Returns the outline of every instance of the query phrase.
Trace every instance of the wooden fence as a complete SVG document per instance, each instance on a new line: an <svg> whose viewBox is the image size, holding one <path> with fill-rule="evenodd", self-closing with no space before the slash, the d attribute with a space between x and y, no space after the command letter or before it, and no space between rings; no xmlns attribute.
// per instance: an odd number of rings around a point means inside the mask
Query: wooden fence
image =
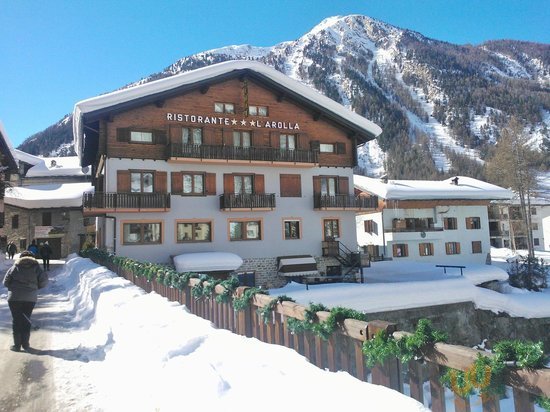
<svg viewBox="0 0 550 412"><path fill-rule="evenodd" d="M413 360L407 364L402 364L395 358L371 369L367 368L362 350L363 341L374 337L378 331L384 330L398 338L407 332L397 331L395 324L383 321L362 321L347 319L339 325L339 329L327 341L309 332L292 334L286 326L285 320L290 317L303 320L307 308L292 302L285 301L278 304L274 310L272 320L266 324L257 310L270 304L274 296L255 294L246 310L234 311L232 302L218 303L214 297L195 299L192 295L192 288L202 281L190 278L189 284L181 290L163 285L155 280L149 281L111 263L105 263L108 268L148 292L153 291L168 299L186 306L190 312L212 322L215 327L229 330L234 333L255 338L267 343L282 345L294 349L318 367L332 371L345 371L362 380L394 389L424 403L424 382L428 383L431 396L431 409L435 412L446 411L445 388L439 380L445 367L466 371L476 360L478 353L488 353L466 347L442 343L435 344L433 351L425 355L423 362ZM510 368L505 382L510 388L515 412L534 412L534 401L537 396L550 397L550 369L527 370ZM483 412L500 412L500 400L493 397L480 397ZM454 395L454 407L457 412L471 412L470 398ZM320 322L329 318L330 312L316 312ZM215 294L223 294L223 286L217 285L214 290ZM236 294L241 296L246 287L238 287Z"/></svg>

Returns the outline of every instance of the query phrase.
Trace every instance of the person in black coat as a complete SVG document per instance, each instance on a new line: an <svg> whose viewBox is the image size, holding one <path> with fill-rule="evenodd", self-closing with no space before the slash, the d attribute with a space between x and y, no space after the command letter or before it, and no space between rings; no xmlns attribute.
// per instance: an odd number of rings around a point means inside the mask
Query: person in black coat
<svg viewBox="0 0 550 412"><path fill-rule="evenodd" d="M14 345L9 348L13 351L19 352L22 346L25 351L32 351L29 343L31 327L31 315L37 300L38 290L44 288L48 282L48 277L46 273L42 271L40 265L31 252L27 251L23 251L20 255L20 257L7 271L3 281L4 286L8 288L8 303L12 316L12 326Z"/></svg>
<svg viewBox="0 0 550 412"><path fill-rule="evenodd" d="M50 268L50 259L52 252L52 250L47 240L42 245L41 243L40 251L40 255L43 261L43 269L45 270L49 270Z"/></svg>
<svg viewBox="0 0 550 412"><path fill-rule="evenodd" d="M7 250L9 258L9 259L13 259L14 257L17 252L17 247L14 242L10 242L7 246Z"/></svg>

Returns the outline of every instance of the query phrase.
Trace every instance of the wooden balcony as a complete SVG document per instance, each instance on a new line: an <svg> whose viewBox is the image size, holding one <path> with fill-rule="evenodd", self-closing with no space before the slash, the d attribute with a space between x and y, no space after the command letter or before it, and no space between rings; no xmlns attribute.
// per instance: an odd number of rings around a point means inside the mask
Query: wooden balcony
<svg viewBox="0 0 550 412"><path fill-rule="evenodd" d="M315 150L296 149L292 150L264 147L246 147L178 144L172 143L169 149L169 162L186 161L207 162L214 163L218 162L239 164L246 163L255 163L263 165L278 165L290 163L294 165L299 165L305 167L312 167L318 163L319 157L319 152Z"/></svg>
<svg viewBox="0 0 550 412"><path fill-rule="evenodd" d="M376 209L378 205L378 198L375 196L365 197L345 194L341 195L322 195L316 194L314 197L314 209L321 210L349 210L360 211L370 209Z"/></svg>
<svg viewBox="0 0 550 412"><path fill-rule="evenodd" d="M170 194L164 193L105 193L100 192L96 193L85 193L83 197L83 214L88 216L93 215L100 215L108 213L121 212L164 212L170 210Z"/></svg>
<svg viewBox="0 0 550 412"><path fill-rule="evenodd" d="M256 211L267 210L272 210L276 207L275 194L222 194L220 197L220 210L225 211L248 211L252 210Z"/></svg>

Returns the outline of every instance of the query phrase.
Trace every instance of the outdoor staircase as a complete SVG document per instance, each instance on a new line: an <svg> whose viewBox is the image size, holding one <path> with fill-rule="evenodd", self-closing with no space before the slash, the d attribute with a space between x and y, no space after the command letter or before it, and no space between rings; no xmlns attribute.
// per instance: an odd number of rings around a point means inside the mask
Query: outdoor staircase
<svg viewBox="0 0 550 412"><path fill-rule="evenodd" d="M340 242L334 240L322 241L322 255L326 257L334 257L342 266L342 276L354 275L361 271L361 268L370 266L370 261L367 254L361 252L353 251Z"/></svg>

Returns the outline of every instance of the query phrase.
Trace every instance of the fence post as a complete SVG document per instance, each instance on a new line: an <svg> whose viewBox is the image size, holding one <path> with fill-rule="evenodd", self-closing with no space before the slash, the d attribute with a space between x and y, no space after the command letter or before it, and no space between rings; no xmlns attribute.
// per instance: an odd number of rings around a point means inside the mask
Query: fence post
<svg viewBox="0 0 550 412"><path fill-rule="evenodd" d="M235 329L237 333L243 336L251 337L251 306L249 305L246 309L237 312L236 317L236 322ZM241 286L236 289L236 296L240 298L248 287Z"/></svg>
<svg viewBox="0 0 550 412"><path fill-rule="evenodd" d="M440 381L442 367L434 363L429 362L428 365L429 378L430 382L430 387L432 402L431 408L433 412L446 412L445 395L445 389Z"/></svg>
<svg viewBox="0 0 550 412"><path fill-rule="evenodd" d="M402 393L402 385L401 370L399 362L397 359L388 359L381 365L377 365L372 368L372 383L379 384L398 391ZM378 332L383 331L388 334L391 334L396 331L396 324L383 321L369 321L367 327L367 339L373 339Z"/></svg>

